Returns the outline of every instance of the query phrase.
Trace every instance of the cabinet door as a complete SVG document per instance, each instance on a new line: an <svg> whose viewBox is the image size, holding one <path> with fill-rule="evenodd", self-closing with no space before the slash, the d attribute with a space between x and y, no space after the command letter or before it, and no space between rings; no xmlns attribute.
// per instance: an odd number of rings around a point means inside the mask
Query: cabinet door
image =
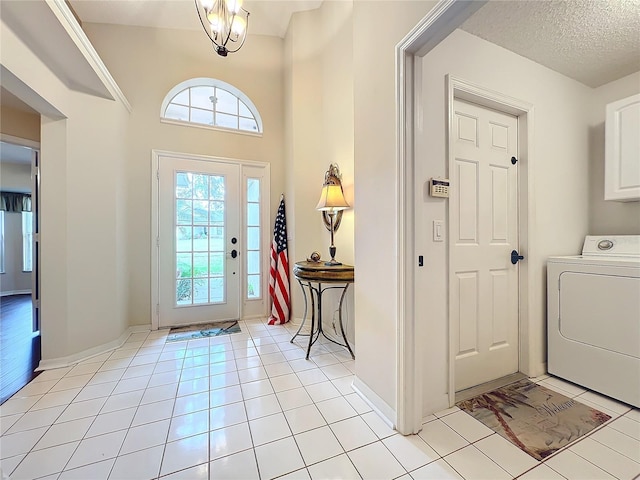
<svg viewBox="0 0 640 480"><path fill-rule="evenodd" d="M640 200L640 93L627 98L608 104L606 108L606 126L605 141L606 145L605 158L605 200L629 201Z"/></svg>

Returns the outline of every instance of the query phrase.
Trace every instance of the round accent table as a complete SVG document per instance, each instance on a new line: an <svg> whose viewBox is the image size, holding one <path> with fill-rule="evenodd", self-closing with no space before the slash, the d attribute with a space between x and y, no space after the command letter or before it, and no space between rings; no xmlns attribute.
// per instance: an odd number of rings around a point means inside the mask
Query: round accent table
<svg viewBox="0 0 640 480"><path fill-rule="evenodd" d="M354 360L355 356L348 342L344 329L342 311L343 302L350 284L354 283L354 266L342 264L338 265L327 265L323 262L300 261L296 263L293 270L294 277L298 280L304 296L305 306L303 320L296 334L292 337L291 344L298 335L309 335L309 342L306 356L308 360L312 344L316 342L321 334L328 340L332 342L347 348ZM324 292L331 289L342 290L338 308L340 329L344 344L328 337L323 331L322 318L322 297ZM309 334L300 333L306 321L308 308L307 289L311 302L311 330Z"/></svg>

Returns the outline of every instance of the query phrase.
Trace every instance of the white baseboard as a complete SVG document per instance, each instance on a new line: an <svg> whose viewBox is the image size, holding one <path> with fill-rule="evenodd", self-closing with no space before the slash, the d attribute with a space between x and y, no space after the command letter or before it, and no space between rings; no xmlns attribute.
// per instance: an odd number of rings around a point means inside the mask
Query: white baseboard
<svg viewBox="0 0 640 480"><path fill-rule="evenodd" d="M252 320L263 319L265 322L266 323L268 316L266 316L263 314L256 314L252 315L248 315L244 316L240 319L241 321Z"/></svg>
<svg viewBox="0 0 640 480"><path fill-rule="evenodd" d="M0 297L16 295L20 295L29 294L29 295L33 292L29 289L27 290L20 290L10 291L0 292Z"/></svg>
<svg viewBox="0 0 640 480"><path fill-rule="evenodd" d="M290 319L288 323L292 325L298 326L303 323L303 319L298 317L294 317Z"/></svg>
<svg viewBox="0 0 640 480"><path fill-rule="evenodd" d="M133 325L128 328L129 333L134 333L147 331L151 331L151 323L147 324Z"/></svg>
<svg viewBox="0 0 640 480"><path fill-rule="evenodd" d="M547 366L547 362L540 362L530 366L530 370L526 372L523 371L524 374L531 378L539 377L540 376L548 373Z"/></svg>
<svg viewBox="0 0 640 480"><path fill-rule="evenodd" d="M533 367L532 372L536 375L529 375L529 377L538 377L545 374L545 373L549 373L547 370L547 362L541 362L539 363Z"/></svg>
<svg viewBox="0 0 640 480"><path fill-rule="evenodd" d="M64 357L55 358L53 359L41 360L35 371L40 371L66 367L82 362L93 357L118 348L123 345L132 333L146 331L150 331L152 325L139 325L131 326L121 334L119 338L110 342Z"/></svg>
<svg viewBox="0 0 640 480"><path fill-rule="evenodd" d="M352 387L357 394L373 409L390 428L395 429L396 427L396 411L391 407L375 393L363 382L356 376L355 376Z"/></svg>

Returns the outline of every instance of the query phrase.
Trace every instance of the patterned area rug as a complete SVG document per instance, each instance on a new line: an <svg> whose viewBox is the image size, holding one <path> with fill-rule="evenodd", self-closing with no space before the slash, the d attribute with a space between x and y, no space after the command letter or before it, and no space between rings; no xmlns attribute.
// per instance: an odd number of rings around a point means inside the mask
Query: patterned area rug
<svg viewBox="0 0 640 480"><path fill-rule="evenodd" d="M457 406L505 438L536 459L541 460L579 438L609 420L611 416L525 379L458 403Z"/></svg>
<svg viewBox="0 0 640 480"><path fill-rule="evenodd" d="M241 330L237 320L235 321L210 323L178 328L172 328L170 331L166 341L171 342L190 340L194 339L212 337L240 332Z"/></svg>

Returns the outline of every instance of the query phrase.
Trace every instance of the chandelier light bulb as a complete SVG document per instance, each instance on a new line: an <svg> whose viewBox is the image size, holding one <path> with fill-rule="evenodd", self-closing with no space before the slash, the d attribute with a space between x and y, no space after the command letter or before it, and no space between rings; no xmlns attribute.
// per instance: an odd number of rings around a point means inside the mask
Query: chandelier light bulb
<svg viewBox="0 0 640 480"><path fill-rule="evenodd" d="M210 12L207 16L210 26L211 30L213 34L221 34L224 29L224 21L217 12Z"/></svg>
<svg viewBox="0 0 640 480"><path fill-rule="evenodd" d="M233 33L239 36L242 35L245 30L246 26L246 22L243 18L239 16L235 16L232 24L231 29Z"/></svg>
<svg viewBox="0 0 640 480"><path fill-rule="evenodd" d="M200 2L202 6L206 12L210 12L213 8L214 4L214 0L200 0Z"/></svg>
<svg viewBox="0 0 640 480"><path fill-rule="evenodd" d="M249 12L242 7L243 0L194 0L199 20L213 46L215 52L222 57L226 57L228 53L235 53L243 46L247 36Z"/></svg>
<svg viewBox="0 0 640 480"><path fill-rule="evenodd" d="M231 13L236 14L241 10L243 2L242 0L226 0L226 4L227 8Z"/></svg>

